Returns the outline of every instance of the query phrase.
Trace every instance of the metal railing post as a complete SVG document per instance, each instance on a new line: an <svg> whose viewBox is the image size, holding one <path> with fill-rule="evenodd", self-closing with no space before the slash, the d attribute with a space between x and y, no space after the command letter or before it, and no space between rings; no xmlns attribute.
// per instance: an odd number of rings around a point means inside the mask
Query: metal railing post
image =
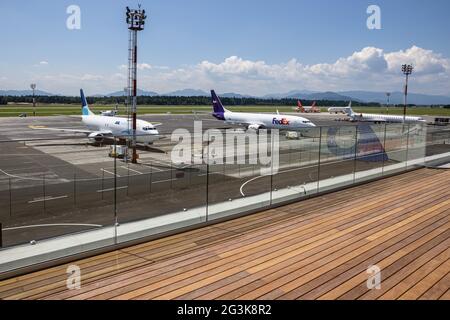
<svg viewBox="0 0 450 320"><path fill-rule="evenodd" d="M356 179L356 168L358 149L358 125L356 125L355 128L355 135L354 152L354 159L353 176L353 184L355 183Z"/></svg>
<svg viewBox="0 0 450 320"><path fill-rule="evenodd" d="M409 133L410 124L408 124L407 129L407 135L406 150L405 167L406 170L408 167L409 148L409 137L410 131Z"/></svg>
<svg viewBox="0 0 450 320"><path fill-rule="evenodd" d="M387 156L386 149L386 143L387 127L387 123L384 123L384 131L383 148L383 153L382 170L382 176L384 176L385 156L384 158L385 153Z"/></svg>
<svg viewBox="0 0 450 320"><path fill-rule="evenodd" d="M44 215L46 212L46 195L45 180L45 172L43 175L43 199Z"/></svg>
<svg viewBox="0 0 450 320"><path fill-rule="evenodd" d="M9 208L10 218L12 218L12 192L11 177L9 177Z"/></svg>
<svg viewBox="0 0 450 320"><path fill-rule="evenodd" d="M104 199L104 169L102 169L102 176L101 191L101 197L103 201Z"/></svg>
<svg viewBox="0 0 450 320"><path fill-rule="evenodd" d="M317 192L319 192L320 188L320 175L321 157L321 152L322 134L322 127L320 127L319 136L319 143L318 160L318 164L317 175L318 173L317 179L318 177L317 186Z"/></svg>
<svg viewBox="0 0 450 320"><path fill-rule="evenodd" d="M74 198L74 205L76 208L76 203L77 199L76 194L76 172L74 172L74 176L73 180L74 184L73 186Z"/></svg>

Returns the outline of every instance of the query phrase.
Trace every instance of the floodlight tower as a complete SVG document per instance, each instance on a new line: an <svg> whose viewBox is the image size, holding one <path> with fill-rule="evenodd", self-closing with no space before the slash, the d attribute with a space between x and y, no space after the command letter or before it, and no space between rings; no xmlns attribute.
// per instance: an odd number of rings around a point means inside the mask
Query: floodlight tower
<svg viewBox="0 0 450 320"><path fill-rule="evenodd" d="M30 86L31 90L32 88L33 94L33 116L35 116L36 115L35 108L36 103L35 94L36 85L37 84L33 83Z"/></svg>
<svg viewBox="0 0 450 320"><path fill-rule="evenodd" d="M411 75L413 70L413 66L411 65L404 64L403 66L402 64L402 71L406 78L404 90L404 121L403 119L404 123L406 119L407 98L408 90L408 85L409 75Z"/></svg>
<svg viewBox="0 0 450 320"><path fill-rule="evenodd" d="M137 163L136 142L136 125L137 103L137 32L144 30L145 20L147 17L144 10L140 10L140 4L137 10L126 7L126 21L128 25L129 33L129 50L128 87L129 95L132 99L131 101L132 127L132 146L133 150L132 159L132 163Z"/></svg>

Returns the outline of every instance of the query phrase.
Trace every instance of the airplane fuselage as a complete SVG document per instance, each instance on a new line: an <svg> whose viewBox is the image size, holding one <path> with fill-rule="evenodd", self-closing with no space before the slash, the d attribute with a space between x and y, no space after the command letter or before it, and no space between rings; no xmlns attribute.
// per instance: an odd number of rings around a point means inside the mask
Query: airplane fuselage
<svg viewBox="0 0 450 320"><path fill-rule="evenodd" d="M128 136L132 135L132 120L128 120L127 118L95 115L82 115L82 121L88 128L94 132L110 132L111 135L119 137L122 136ZM151 123L143 120L137 120L136 125L136 141L139 143L143 143L148 144L160 139L158 132Z"/></svg>
<svg viewBox="0 0 450 320"><path fill-rule="evenodd" d="M270 129L291 130L289 131L297 130L308 127L316 127L312 122L305 118L296 116L273 114L261 114L251 113L229 112L225 112L219 115L214 115L217 119L222 120L230 124L245 125L251 129Z"/></svg>
<svg viewBox="0 0 450 320"><path fill-rule="evenodd" d="M399 123L415 123L426 122L423 118L419 117L414 117L408 116L404 117L399 115L392 115L370 114L361 114L355 113L352 117L353 121L369 122L376 122Z"/></svg>

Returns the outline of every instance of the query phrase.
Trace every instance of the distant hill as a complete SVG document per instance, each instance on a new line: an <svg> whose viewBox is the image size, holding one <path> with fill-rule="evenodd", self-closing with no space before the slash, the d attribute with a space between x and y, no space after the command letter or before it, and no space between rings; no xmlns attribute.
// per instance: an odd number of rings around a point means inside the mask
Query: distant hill
<svg viewBox="0 0 450 320"><path fill-rule="evenodd" d="M141 89L138 89L137 91L137 95L140 96L157 96L158 94L158 93L151 91L145 91ZM124 91L118 91L106 95L104 96L111 97L120 97L125 95ZM101 97L104 95L96 95L93 97Z"/></svg>
<svg viewBox="0 0 450 320"><path fill-rule="evenodd" d="M304 90L293 90L286 93L277 93L269 94L262 96L262 98L267 99L281 99L289 97L293 97L298 98L302 97L303 100L305 95L311 95L309 94L317 93L316 91Z"/></svg>
<svg viewBox="0 0 450 320"><path fill-rule="evenodd" d="M227 93L219 94L220 97L227 98L249 98L253 97L249 95L244 95L236 93L230 92L232 93Z"/></svg>
<svg viewBox="0 0 450 320"><path fill-rule="evenodd" d="M445 105L450 104L450 97L434 95L430 95L413 93L408 93L408 103L420 105ZM344 92L339 92L339 94L350 96L356 99L367 102L377 102L382 104L386 104L387 100L386 92L355 91L346 91ZM404 104L404 94L401 92L392 92L390 98L390 104Z"/></svg>
<svg viewBox="0 0 450 320"><path fill-rule="evenodd" d="M190 89L182 89L184 90L179 90L162 94L160 95L165 96L171 96L190 97L205 96L209 96L210 94L202 90Z"/></svg>
<svg viewBox="0 0 450 320"><path fill-rule="evenodd" d="M310 100L320 100L339 101L348 101L352 100L356 101L360 101L360 100L353 97L348 96L339 94L334 92L325 92L321 93L316 93L306 94L300 95L296 94L288 96L287 98L299 99Z"/></svg>
<svg viewBox="0 0 450 320"><path fill-rule="evenodd" d="M33 95L33 91L31 90L0 90L0 96L31 96ZM38 96L56 96L56 94L50 93L43 91L39 90L35 90L35 95Z"/></svg>

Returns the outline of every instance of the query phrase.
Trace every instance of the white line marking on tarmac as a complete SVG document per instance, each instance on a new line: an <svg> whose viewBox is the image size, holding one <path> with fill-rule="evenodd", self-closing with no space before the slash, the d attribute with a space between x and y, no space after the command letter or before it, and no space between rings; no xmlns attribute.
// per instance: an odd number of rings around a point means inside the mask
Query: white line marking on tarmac
<svg viewBox="0 0 450 320"><path fill-rule="evenodd" d="M101 171L108 173L117 177L122 177L119 175L104 169L101 169Z"/></svg>
<svg viewBox="0 0 450 320"><path fill-rule="evenodd" d="M317 167L317 164L312 165L303 167L301 167L280 171L276 174L280 174L295 171L307 169ZM243 197L245 197L245 195L243 192L243 188L249 183L256 180L271 175L264 175L262 176L258 176L251 179L245 182L244 183L240 188L240 192ZM331 162L327 162L320 165L327 165L339 163L347 160L341 160L339 161Z"/></svg>
<svg viewBox="0 0 450 320"><path fill-rule="evenodd" d="M271 175L265 175L263 176L258 176L251 179L243 183L240 188L240 192L243 197L245 197L245 194L243 192L243 188L249 183L260 178L269 176Z"/></svg>
<svg viewBox="0 0 450 320"><path fill-rule="evenodd" d="M138 174L142 174L141 175L144 173L138 171L125 166L122 166L120 167L130 171L134 172Z"/></svg>
<svg viewBox="0 0 450 320"><path fill-rule="evenodd" d="M43 198L35 199L27 202L29 203L29 204L41 202L48 201L56 200L61 199L68 198L68 195L63 195L65 196L51 197L51 196Z"/></svg>
<svg viewBox="0 0 450 320"><path fill-rule="evenodd" d="M169 180L164 180L152 182L152 184L162 183L167 182L175 181L179 179L167 179Z"/></svg>
<svg viewBox="0 0 450 320"><path fill-rule="evenodd" d="M45 227L65 226L77 226L92 227L96 227L100 228L104 226L100 225L92 224L75 224L67 223L63 223L61 224L48 224L32 225L16 227L8 228L3 229L3 231L7 231L14 230L30 228Z"/></svg>
<svg viewBox="0 0 450 320"><path fill-rule="evenodd" d="M44 179L41 177L39 178L25 177L9 174L6 172L0 169L0 172L12 178L14 178L26 180L38 181L42 181ZM58 178L51 178L46 176L46 180L58 180Z"/></svg>
<svg viewBox="0 0 450 320"><path fill-rule="evenodd" d="M108 192L113 191L116 189L114 188L108 188L110 189L97 190L97 193ZM118 190L129 188L128 187L128 186L124 186L120 187L115 188Z"/></svg>

